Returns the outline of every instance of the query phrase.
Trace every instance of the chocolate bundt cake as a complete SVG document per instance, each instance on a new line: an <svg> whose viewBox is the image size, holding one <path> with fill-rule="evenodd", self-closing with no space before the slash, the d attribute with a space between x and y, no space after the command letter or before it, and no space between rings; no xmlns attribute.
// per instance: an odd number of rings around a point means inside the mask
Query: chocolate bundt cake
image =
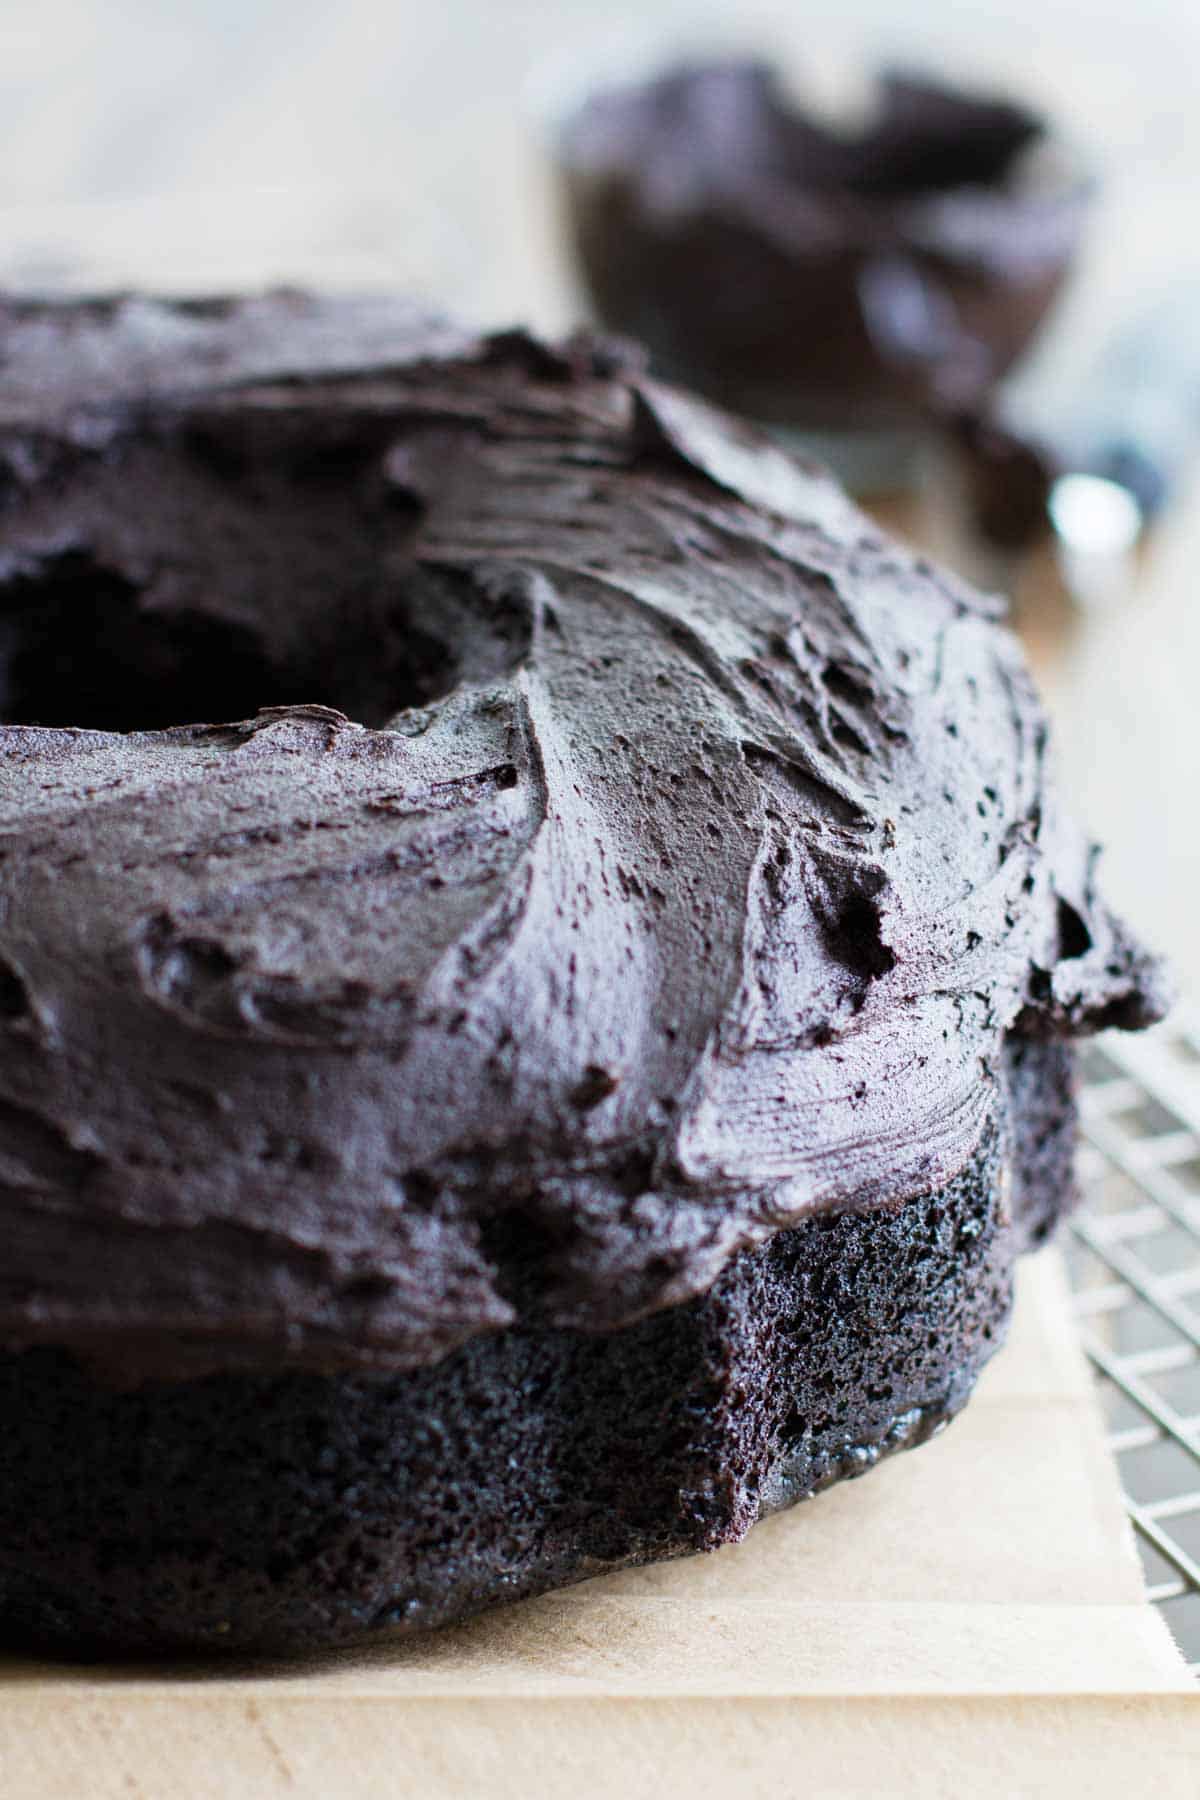
<svg viewBox="0 0 1200 1800"><path fill-rule="evenodd" d="M597 91L565 121L557 144L567 221L583 276L602 323L645 341L660 371L750 415L791 425L838 429L911 425L935 410L978 403L1025 349L1053 303L1078 249L1090 202L1091 180L1038 114L1001 98L960 92L934 79L886 74L868 115L839 126L793 101L769 66L739 61L679 66L640 83Z"/></svg>
<svg viewBox="0 0 1200 1800"><path fill-rule="evenodd" d="M1072 1036L1157 1016L1162 978L1097 895L1094 851L1057 811L1042 715L999 609L881 536L825 477L599 344L471 337L394 306L278 297L222 304L10 304L0 312L0 1208L0 1616L8 1641L90 1650L310 1648L383 1627L419 1628L616 1566L730 1543L762 1516L925 1438L956 1412L1006 1327L1014 1255L1046 1234L1071 1194Z"/></svg>

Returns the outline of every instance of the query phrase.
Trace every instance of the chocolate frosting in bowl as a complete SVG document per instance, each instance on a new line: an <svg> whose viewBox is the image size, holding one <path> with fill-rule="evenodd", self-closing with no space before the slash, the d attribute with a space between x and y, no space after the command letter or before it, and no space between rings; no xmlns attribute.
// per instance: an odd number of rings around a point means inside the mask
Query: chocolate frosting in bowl
<svg viewBox="0 0 1200 1800"><path fill-rule="evenodd" d="M548 346L517 332L482 340L400 315L351 369L313 363L311 333L339 304L280 297L271 369L239 358L248 313L234 302L204 320L213 374L183 332L174 357L81 381L71 312L34 319L49 347L37 381L12 351L31 318L0 328L0 669L9 721L0 731L0 1178L6 1224L0 1339L67 1345L130 1375L248 1366L411 1367L517 1319L604 1330L708 1288L734 1251L821 1210L893 1206L962 1170L995 1116L1005 1034L1064 1035L1146 1022L1163 1007L1163 978L1098 895L1095 850L1058 811L1043 716L999 608L884 538L823 474L600 345ZM82 334L169 332L186 314L142 301L112 304Z"/></svg>
<svg viewBox="0 0 1200 1800"><path fill-rule="evenodd" d="M757 61L681 64L644 80L594 91L563 123L556 145L568 230L600 322L646 342L660 371L750 415L798 427L849 429L907 426L981 399L1020 355L1045 317L1079 246L1093 188L1079 157L1029 108L997 96L960 91L931 76L884 73L865 116L832 121L791 96L773 68Z"/></svg>

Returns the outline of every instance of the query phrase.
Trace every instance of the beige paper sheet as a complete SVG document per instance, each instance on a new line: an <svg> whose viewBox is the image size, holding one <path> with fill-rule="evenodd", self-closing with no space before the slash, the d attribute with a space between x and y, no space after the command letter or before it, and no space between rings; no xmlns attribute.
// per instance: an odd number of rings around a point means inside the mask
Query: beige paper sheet
<svg viewBox="0 0 1200 1800"><path fill-rule="evenodd" d="M590 1796L912 1796L1134 1796L1194 1800L1200 1793L1200 1700L1161 1620L1142 1597L1140 1577L1056 1260L1046 1255L1025 1266L1013 1340L987 1373L967 1413L939 1441L759 1527L745 1544L710 1557L609 1577L503 1611L423 1642L282 1669L115 1671L0 1662L0 1795L9 1800L353 1800L366 1796Z"/></svg>

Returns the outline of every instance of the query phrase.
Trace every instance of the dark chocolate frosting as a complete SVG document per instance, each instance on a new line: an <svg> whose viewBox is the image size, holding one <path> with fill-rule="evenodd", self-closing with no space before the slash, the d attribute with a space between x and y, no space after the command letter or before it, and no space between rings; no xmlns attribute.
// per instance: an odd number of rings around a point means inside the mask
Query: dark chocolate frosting
<svg viewBox="0 0 1200 1800"><path fill-rule="evenodd" d="M935 79L891 72L880 79L873 108L859 121L835 125L788 96L772 68L756 61L683 64L642 82L595 92L564 124L558 144L568 223L601 322L649 345L658 369L748 413L794 425L852 427L913 422L945 407L972 403L989 390L1024 348L1047 311L1077 247L1091 190L1083 169L1032 110L1002 98L959 91Z"/></svg>
<svg viewBox="0 0 1200 1800"><path fill-rule="evenodd" d="M518 1318L605 1329L705 1289L735 1250L822 1209L891 1206L961 1171L995 1114L1004 1034L1062 1035L1146 1022L1162 1007L1162 979L1098 896L1095 852L1057 810L1043 717L1000 609L881 536L825 476L601 348L547 346L517 333L478 342L401 317L340 374L309 354L315 320L355 328L337 304L278 299L271 375L241 358L250 308L209 309L213 380L181 336L176 358L141 360L131 344L187 326L187 313L137 300L92 316L49 309L0 327L0 666L9 724L0 729L0 1196L5 1227L0 1340L66 1344L137 1373L266 1363L405 1367Z"/></svg>

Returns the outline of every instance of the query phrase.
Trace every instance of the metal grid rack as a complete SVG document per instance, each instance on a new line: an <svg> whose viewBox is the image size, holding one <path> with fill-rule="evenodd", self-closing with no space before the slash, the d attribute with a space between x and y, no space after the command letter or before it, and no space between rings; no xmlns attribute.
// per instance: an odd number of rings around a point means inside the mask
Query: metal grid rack
<svg viewBox="0 0 1200 1800"><path fill-rule="evenodd" d="M1084 1198L1068 1229L1066 1247L1084 1348L1096 1375L1150 1596L1159 1605L1186 1658L1200 1671L1200 1013L1174 1014L1166 1025L1142 1037L1106 1036L1084 1050L1080 1179Z"/></svg>

